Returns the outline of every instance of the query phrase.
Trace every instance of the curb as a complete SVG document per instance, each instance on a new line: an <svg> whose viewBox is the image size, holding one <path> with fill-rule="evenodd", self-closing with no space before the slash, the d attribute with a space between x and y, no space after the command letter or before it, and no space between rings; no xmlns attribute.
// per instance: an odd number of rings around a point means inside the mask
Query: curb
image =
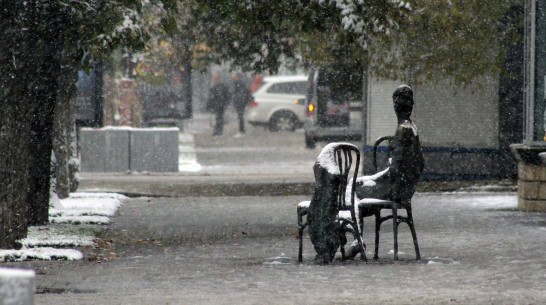
<svg viewBox="0 0 546 305"><path fill-rule="evenodd" d="M315 182L300 178L282 179L278 177L272 180L257 176L251 177L223 177L209 180L203 177L194 177L182 176L176 177L146 176L89 176L83 179L80 183L79 191L102 192L115 192L131 197L169 197L173 198L188 197L211 197L234 196L288 196L301 195L312 196ZM470 181L422 181L418 183L416 192L422 193L455 192L459 191L466 192L517 192L517 183L509 180L482 180Z"/></svg>
<svg viewBox="0 0 546 305"><path fill-rule="evenodd" d="M156 197L170 197L174 198L183 197L211 197L234 196L277 196L312 195L315 182L301 181L254 182L222 182L200 183L191 183L131 181L121 181L83 180L80 184L79 191L100 191L120 193L129 197L139 197L143 196Z"/></svg>

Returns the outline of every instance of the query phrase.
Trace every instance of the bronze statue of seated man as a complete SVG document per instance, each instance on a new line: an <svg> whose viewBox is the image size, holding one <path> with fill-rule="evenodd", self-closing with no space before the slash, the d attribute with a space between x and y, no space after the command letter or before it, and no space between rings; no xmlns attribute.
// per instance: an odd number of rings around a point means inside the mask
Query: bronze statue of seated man
<svg viewBox="0 0 546 305"><path fill-rule="evenodd" d="M388 147L390 158L388 167L373 175L359 177L356 182L355 191L356 201L365 198L371 198L396 201L402 204L409 204L415 190L420 175L424 168L424 159L420 144L417 128L410 118L414 104L412 88L406 85L402 85L395 89L393 96L393 103L398 123L395 133L390 142ZM347 257L353 257L358 253L359 249L353 244L346 253ZM348 185L349 189L353 185Z"/></svg>

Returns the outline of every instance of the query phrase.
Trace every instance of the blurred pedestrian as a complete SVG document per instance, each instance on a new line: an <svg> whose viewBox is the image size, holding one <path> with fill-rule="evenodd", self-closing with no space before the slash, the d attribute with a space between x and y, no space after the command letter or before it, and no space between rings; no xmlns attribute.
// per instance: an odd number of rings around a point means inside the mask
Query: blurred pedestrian
<svg viewBox="0 0 546 305"><path fill-rule="evenodd" d="M233 82L232 87L232 102L235 109L237 113L239 124L239 132L234 137L242 137L245 133L244 112L246 107L252 102L252 96L249 90L241 79L240 74L236 72L232 72L232 79Z"/></svg>
<svg viewBox="0 0 546 305"><path fill-rule="evenodd" d="M224 114L227 107L230 101L230 94L229 90L225 84L223 84L220 73L216 71L212 76L212 82L213 86L210 88L206 110L212 112L215 116L215 124L213 134L213 136L218 136L222 135L223 131L224 119Z"/></svg>

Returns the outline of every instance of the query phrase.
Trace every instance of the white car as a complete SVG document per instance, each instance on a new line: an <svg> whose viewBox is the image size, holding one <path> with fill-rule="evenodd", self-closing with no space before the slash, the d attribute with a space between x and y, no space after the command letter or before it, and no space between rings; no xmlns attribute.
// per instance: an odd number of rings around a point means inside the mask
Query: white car
<svg viewBox="0 0 546 305"><path fill-rule="evenodd" d="M297 128L302 127L305 116L305 112L304 101L307 88L307 83L308 77L304 75L294 75L292 76L273 76L265 77L260 88L253 93L254 101L249 105L246 117L248 122L253 126L262 125L268 127L270 131L275 131L286 130L293 131Z"/></svg>

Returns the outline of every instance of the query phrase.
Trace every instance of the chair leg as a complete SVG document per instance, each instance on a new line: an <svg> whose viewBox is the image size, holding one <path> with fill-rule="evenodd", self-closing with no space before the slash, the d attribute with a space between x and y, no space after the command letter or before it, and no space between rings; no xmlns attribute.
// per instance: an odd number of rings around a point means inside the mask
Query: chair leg
<svg viewBox="0 0 546 305"><path fill-rule="evenodd" d="M302 257L303 239L303 233L304 227L301 227L300 225L299 232L299 246L298 261L301 262L302 262Z"/></svg>
<svg viewBox="0 0 546 305"><path fill-rule="evenodd" d="M346 259L345 250L346 240L347 242L346 237L344 240L344 236L340 236L340 243L339 248L341 253L342 261L345 261ZM342 234L345 234L345 231L342 230Z"/></svg>
<svg viewBox="0 0 546 305"><path fill-rule="evenodd" d="M357 239L357 240L361 255L361 260L366 261L367 261L366 255L365 253L365 249L358 226L354 209L353 210L352 208L351 213L353 232L354 238Z"/></svg>
<svg viewBox="0 0 546 305"><path fill-rule="evenodd" d="M375 212L375 247L374 260L378 260L378 254L380 229L381 227L381 219L380 210L379 210Z"/></svg>
<svg viewBox="0 0 546 305"><path fill-rule="evenodd" d="M364 220L363 213L365 213L361 210L359 210L359 216L358 214L359 220L360 232L360 236L363 246L364 251L366 248L366 246L364 242ZM365 261L367 261L367 258L365 257ZM363 255L365 256L365 254Z"/></svg>
<svg viewBox="0 0 546 305"><path fill-rule="evenodd" d="M299 244L298 259L299 262L302 262L303 242L303 231L307 225L308 224L303 222L303 217L307 215L307 209L298 207L297 211L298 221Z"/></svg>
<svg viewBox="0 0 546 305"><path fill-rule="evenodd" d="M392 210L393 219L393 225L394 245L394 260L398 260L398 227L399 221L398 223L397 209L395 206Z"/></svg>
<svg viewBox="0 0 546 305"><path fill-rule="evenodd" d="M367 258L365 252L365 248L363 242L361 238L361 235L356 231L354 235L355 235L355 238L357 238L358 243L360 250L361 256L361 260L366 261L367 261Z"/></svg>
<svg viewBox="0 0 546 305"><path fill-rule="evenodd" d="M410 228L410 229L413 239L416 255L416 260L420 260L420 253L417 238L416 231L415 229L412 215L411 208L408 208L407 211L408 224Z"/></svg>
<svg viewBox="0 0 546 305"><path fill-rule="evenodd" d="M364 234L363 229L364 231L364 217L360 216L359 217L359 222L361 237L363 241L364 239ZM362 215L362 212L360 212L361 214L359 215Z"/></svg>

